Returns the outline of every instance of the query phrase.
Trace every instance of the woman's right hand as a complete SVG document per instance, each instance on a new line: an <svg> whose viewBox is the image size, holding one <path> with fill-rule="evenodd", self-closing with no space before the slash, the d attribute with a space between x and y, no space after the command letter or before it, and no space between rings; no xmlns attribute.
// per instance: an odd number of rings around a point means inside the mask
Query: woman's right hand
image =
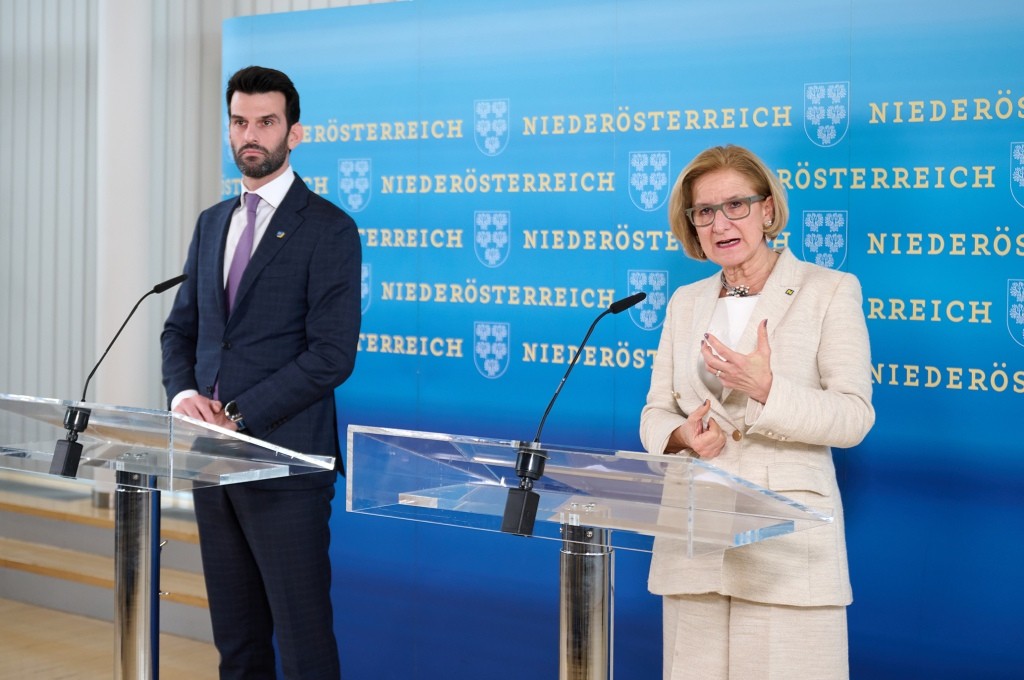
<svg viewBox="0 0 1024 680"><path fill-rule="evenodd" d="M683 449L690 449L698 457L704 459L711 459L717 457L724 448L726 440L724 433L714 418L710 417L704 420L710 411L710 401L708 400L689 415L686 422L674 430L670 438L666 452L677 452Z"/></svg>

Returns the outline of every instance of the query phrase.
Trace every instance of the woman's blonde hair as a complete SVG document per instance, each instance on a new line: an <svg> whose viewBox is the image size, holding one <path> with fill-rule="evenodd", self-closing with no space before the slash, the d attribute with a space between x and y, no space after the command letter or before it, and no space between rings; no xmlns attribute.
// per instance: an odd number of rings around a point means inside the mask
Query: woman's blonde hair
<svg viewBox="0 0 1024 680"><path fill-rule="evenodd" d="M733 145L711 147L696 156L682 171L675 182L669 202L669 219L672 232L682 244L688 257L703 261L707 258L701 247L696 229L685 213L692 205L694 183L701 177L716 170L729 169L737 171L751 181L754 193L772 198L774 211L771 225L764 228L765 238L774 239L784 228L788 218L788 207L784 189L777 177L760 158L745 148Z"/></svg>

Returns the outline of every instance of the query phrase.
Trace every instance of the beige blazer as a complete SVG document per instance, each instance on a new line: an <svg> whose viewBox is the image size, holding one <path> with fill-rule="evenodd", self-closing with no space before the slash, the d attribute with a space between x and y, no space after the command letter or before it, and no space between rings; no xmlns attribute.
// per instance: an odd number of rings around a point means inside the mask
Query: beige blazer
<svg viewBox="0 0 1024 680"><path fill-rule="evenodd" d="M726 432L726 447L712 464L815 509L834 515L834 523L712 555L687 559L682 541L657 537L648 583L651 592L659 595L715 592L752 601L799 606L846 605L852 601L845 542L842 506L830 447L852 447L864 439L874 422L869 344L859 282L853 275L806 263L784 250L768 280L735 350L749 354L756 347L757 325L767 318L773 383L764 406L739 392L726 389L718 400L699 377L700 342L711 321L720 290L719 274L677 289L668 306L647 400L641 416L640 437L647 452L662 454L673 430L684 422L687 414L710 398L711 415Z"/></svg>

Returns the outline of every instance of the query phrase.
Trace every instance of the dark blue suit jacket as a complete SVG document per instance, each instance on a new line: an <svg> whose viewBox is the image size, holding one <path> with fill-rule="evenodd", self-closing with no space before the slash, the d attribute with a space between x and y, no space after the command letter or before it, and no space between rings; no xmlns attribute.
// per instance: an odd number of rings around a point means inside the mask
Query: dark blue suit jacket
<svg viewBox="0 0 1024 680"><path fill-rule="evenodd" d="M312 193L298 175L275 213L243 276L232 313L227 316L223 280L225 242L230 221L239 199L227 199L200 214L183 271L190 277L180 287L162 333L163 375L168 399L189 388L211 398L216 383L220 402L236 401L250 435L303 453L339 456L339 447L333 390L351 374L356 359L360 320L361 246L355 222L337 206ZM275 488L298 488L333 483L335 472L262 482Z"/></svg>

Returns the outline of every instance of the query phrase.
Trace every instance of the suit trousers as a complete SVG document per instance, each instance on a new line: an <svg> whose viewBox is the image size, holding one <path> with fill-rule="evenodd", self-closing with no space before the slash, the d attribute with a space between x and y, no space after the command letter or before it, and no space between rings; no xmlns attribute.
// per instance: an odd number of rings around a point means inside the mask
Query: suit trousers
<svg viewBox="0 0 1024 680"><path fill-rule="evenodd" d="M330 595L331 569L329 556L331 503L334 493L334 485L296 490L263 489L245 483L198 489L193 493L215 644L220 654L220 677L224 680L272 680L276 677L275 638L285 679L336 680L341 676Z"/></svg>
<svg viewBox="0 0 1024 680"><path fill-rule="evenodd" d="M849 673L846 606L795 607L752 602L713 593L709 594L663 596L663 680L847 680Z"/></svg>

